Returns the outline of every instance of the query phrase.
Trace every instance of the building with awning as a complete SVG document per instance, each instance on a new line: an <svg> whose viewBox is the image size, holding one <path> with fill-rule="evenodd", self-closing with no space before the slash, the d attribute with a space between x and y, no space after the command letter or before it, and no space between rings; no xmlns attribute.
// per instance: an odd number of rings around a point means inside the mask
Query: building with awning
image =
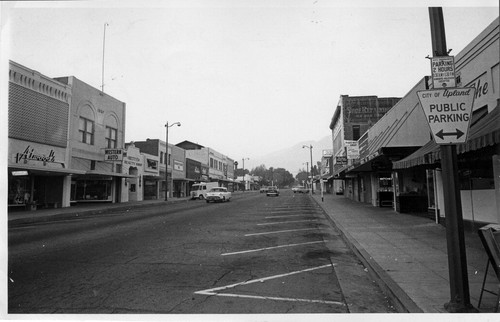
<svg viewBox="0 0 500 322"><path fill-rule="evenodd" d="M407 156L415 151L429 140L429 133L420 129L427 127L426 119L420 106L416 92L427 88L428 77L424 77L400 100L363 134L358 141L359 151L359 158L355 159L344 171L346 189L345 194L349 198L362 202L370 203L375 206L393 206L395 202L392 173L392 161L399 160Z"/></svg>
<svg viewBox="0 0 500 322"><path fill-rule="evenodd" d="M458 176L462 211L464 220L476 226L486 223L500 223L500 112L499 108L500 86L498 79L500 79L500 62L499 19L497 18L463 50L455 58L458 87L472 87L476 89L467 141L457 146ZM441 166L441 147L431 138L427 143L413 153L402 159L393 161L394 176L401 182L402 178L415 178L414 186L419 185L427 191L427 200L419 200L420 204L426 201L429 217L434 218L437 222L442 221L446 215L443 192ZM409 212L414 210L403 205L415 203L415 195L411 190L405 195L401 195L396 210L404 212Z"/></svg>
<svg viewBox="0 0 500 322"><path fill-rule="evenodd" d="M440 147L433 141L428 123L417 96L416 91L430 89L432 85L429 77L424 77L408 94L356 140L359 151L359 158L347 160L347 164L334 165L331 179L342 179L345 185L345 196L354 200L370 203L375 206L389 206L399 212L419 214L440 221L446 214L443 204L443 189L440 165L441 157ZM500 149L499 145L500 125L498 102L500 94L499 35L499 19L497 18L468 45L455 56L456 83L458 87L475 87L475 95L467 142L457 145L460 189L464 220L479 224L500 222ZM341 146L342 128L340 122L342 111L338 109L330 126L334 140L333 146L337 156L344 153Z"/></svg>
<svg viewBox="0 0 500 322"><path fill-rule="evenodd" d="M329 187L338 193L342 193L346 192L350 198L354 192L351 186L345 187L345 183L352 183L344 180L346 168L354 163L357 158L357 142L361 136L391 109L401 98L393 97L380 97L372 95L366 96L357 96L341 95L338 102L331 120L330 125L333 146L332 153L332 171L328 179L327 183Z"/></svg>
<svg viewBox="0 0 500 322"><path fill-rule="evenodd" d="M499 181L500 171L500 115L499 100L497 100L497 106L489 113L484 116L470 127L467 143L457 145L457 150L459 170L459 176L463 214L464 219L476 223L499 223L500 203L499 197L500 187ZM401 160L393 162L393 169L398 173L410 170L414 171L427 172L427 177L434 179L427 183L436 187L433 196L429 196L430 205L434 206L436 219L441 221L445 214L445 209L440 205L444 204L442 193L441 178L441 150L439 145L432 140L410 155Z"/></svg>

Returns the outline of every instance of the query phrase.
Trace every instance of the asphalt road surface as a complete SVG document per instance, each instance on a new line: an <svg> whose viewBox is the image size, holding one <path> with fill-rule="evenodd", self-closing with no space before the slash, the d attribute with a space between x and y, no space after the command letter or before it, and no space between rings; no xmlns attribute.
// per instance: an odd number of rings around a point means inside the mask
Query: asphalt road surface
<svg viewBox="0 0 500 322"><path fill-rule="evenodd" d="M359 261L344 243L321 209L310 196L285 190L279 197L268 197L257 192L234 194L231 202L210 204L198 200L151 208L101 214L92 217L9 228L8 269L8 313L148 314L255 313L380 313L395 312L390 302L372 280Z"/></svg>

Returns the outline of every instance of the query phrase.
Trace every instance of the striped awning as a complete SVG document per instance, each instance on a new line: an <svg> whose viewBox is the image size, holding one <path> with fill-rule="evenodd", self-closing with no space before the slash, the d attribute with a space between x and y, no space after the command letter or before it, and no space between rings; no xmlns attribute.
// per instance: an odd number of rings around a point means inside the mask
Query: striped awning
<svg viewBox="0 0 500 322"><path fill-rule="evenodd" d="M493 145L500 144L500 108L497 106L482 119L472 126L469 133L469 137L466 143L457 145L457 154L460 154L481 149ZM409 156L399 161L393 162L393 169L401 169L413 167L420 165L433 164L438 162L441 158L441 150L438 144L435 141L431 141Z"/></svg>

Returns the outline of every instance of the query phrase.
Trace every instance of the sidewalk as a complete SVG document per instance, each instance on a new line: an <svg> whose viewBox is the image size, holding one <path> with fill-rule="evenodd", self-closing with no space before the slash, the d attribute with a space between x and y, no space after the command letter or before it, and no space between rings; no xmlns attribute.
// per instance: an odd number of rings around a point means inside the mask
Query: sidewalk
<svg viewBox="0 0 500 322"><path fill-rule="evenodd" d="M389 208L378 208L368 204L356 202L341 196L326 194L322 202L320 194L312 196L324 210L351 248L370 271L380 285L399 307L411 313L447 313L443 305L451 300L450 291L446 237L446 228L429 219L413 215L398 213ZM465 238L470 300L472 305L477 308L482 283L486 267L487 257L477 232L465 232ZM493 312L496 296L484 291L480 312ZM497 291L498 283L491 267L489 268L486 289Z"/></svg>

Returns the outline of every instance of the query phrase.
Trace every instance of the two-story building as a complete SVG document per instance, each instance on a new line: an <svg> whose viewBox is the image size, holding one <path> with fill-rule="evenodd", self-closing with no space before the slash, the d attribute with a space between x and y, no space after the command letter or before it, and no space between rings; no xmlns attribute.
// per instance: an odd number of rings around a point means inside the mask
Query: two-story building
<svg viewBox="0 0 500 322"><path fill-rule="evenodd" d="M72 89L70 85L53 79L10 60L9 65L8 102L8 193L7 201L9 210L42 207L70 207L70 195L73 177L85 174L85 169L77 169L71 168L70 145L68 141L70 129L70 106L72 95Z"/></svg>
<svg viewBox="0 0 500 322"><path fill-rule="evenodd" d="M70 169L84 171L86 174L76 174L71 177L71 202L110 202L112 203L128 201L128 191L125 185L125 178L134 177L122 172L122 161L124 146L126 104L72 76L54 78L59 82L68 86L71 90L68 142Z"/></svg>

